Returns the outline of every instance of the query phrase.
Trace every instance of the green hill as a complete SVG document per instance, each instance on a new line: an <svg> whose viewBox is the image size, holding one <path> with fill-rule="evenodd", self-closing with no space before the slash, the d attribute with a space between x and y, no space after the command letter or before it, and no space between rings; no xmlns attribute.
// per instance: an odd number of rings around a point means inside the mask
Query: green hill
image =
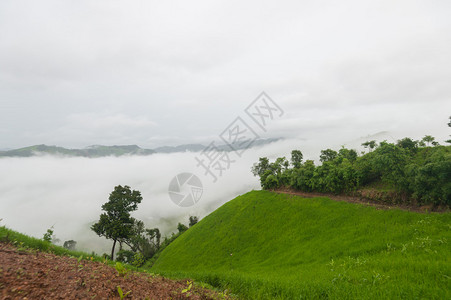
<svg viewBox="0 0 451 300"><path fill-rule="evenodd" d="M238 197L224 205L195 225L169 245L160 255L153 266L151 271L175 277L189 277L229 290L243 298L256 299L266 298L295 299L330 298L336 299L405 298L451 299L451 213L439 214L423 214L398 210L379 210L373 207L334 201L327 198L317 198L305 199L300 197L263 191L254 191Z"/></svg>

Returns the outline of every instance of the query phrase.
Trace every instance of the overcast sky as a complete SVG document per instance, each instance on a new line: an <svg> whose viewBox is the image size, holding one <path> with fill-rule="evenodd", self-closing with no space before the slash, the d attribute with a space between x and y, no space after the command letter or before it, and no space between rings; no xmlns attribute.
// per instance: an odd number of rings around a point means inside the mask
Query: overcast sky
<svg viewBox="0 0 451 300"><path fill-rule="evenodd" d="M308 139L318 136L345 140L385 131L398 135L422 136L432 134L442 141L450 134L446 123L451 110L451 1L392 1L110 1L36 1L2 0L0 4L0 148L14 148L36 144L58 145L68 147L83 147L94 144L137 144L145 148L194 142L206 143L218 136L235 117L244 115L243 110L264 90L284 109L285 113L262 137L280 136Z"/></svg>

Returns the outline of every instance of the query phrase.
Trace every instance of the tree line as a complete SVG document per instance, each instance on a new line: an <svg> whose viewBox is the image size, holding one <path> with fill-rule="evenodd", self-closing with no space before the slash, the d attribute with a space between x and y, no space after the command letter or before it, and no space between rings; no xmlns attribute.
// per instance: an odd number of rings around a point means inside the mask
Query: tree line
<svg viewBox="0 0 451 300"><path fill-rule="evenodd" d="M369 141L362 144L368 151L360 154L355 150L343 147L337 151L330 149L321 150L319 158L321 164L315 165L313 160L303 161L303 153L299 150L292 150L290 161L285 157L280 157L271 163L265 156L252 166L252 173L260 178L260 183L263 189L269 190L287 188L308 192L318 192L340 194L352 194L362 187L373 186L394 190L397 194L402 194L407 201L414 201L418 204L427 204L451 206L451 146L443 146L436 142L434 137L428 135L418 142L406 137L394 143Z"/></svg>

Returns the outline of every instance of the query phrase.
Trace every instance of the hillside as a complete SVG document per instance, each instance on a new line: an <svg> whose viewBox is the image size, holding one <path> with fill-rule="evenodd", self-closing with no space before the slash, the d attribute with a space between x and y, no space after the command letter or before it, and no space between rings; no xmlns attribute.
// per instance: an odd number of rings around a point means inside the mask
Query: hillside
<svg viewBox="0 0 451 300"><path fill-rule="evenodd" d="M254 191L238 197L222 206L183 234L165 249L152 267L152 271L177 277L188 276L224 288L228 288L242 297L251 299L262 298L298 299L303 298L352 298L357 299L386 298L428 298L443 299L450 298L451 274L451 214L424 214L399 210L382 210L364 205L333 201L327 198L305 199L301 197L264 191Z"/></svg>

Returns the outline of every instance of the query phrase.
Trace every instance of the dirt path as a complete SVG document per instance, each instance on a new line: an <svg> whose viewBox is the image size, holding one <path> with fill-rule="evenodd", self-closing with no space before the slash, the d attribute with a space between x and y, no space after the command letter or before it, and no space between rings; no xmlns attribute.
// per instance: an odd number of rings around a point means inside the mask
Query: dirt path
<svg viewBox="0 0 451 300"><path fill-rule="evenodd" d="M130 272L124 277L119 276L115 268L98 262L94 262L86 259L79 262L76 258L62 256L30 250L19 250L10 244L0 243L0 299L120 299L117 286L121 287L123 293L130 292L126 299L220 299L219 294L212 291L193 286L190 291L185 293L181 292L188 287L186 281L176 281L144 273Z"/></svg>
<svg viewBox="0 0 451 300"><path fill-rule="evenodd" d="M280 189L273 192L280 193L301 196L306 198L321 197L326 197L336 201L342 201L361 204L375 207L378 209L400 209L404 210L424 213L431 212L444 212L449 211L449 209L442 207L435 208L431 205L424 206L392 205L385 204L377 202L372 200L359 197L343 195L338 195L323 193L309 192L305 192L288 189Z"/></svg>

